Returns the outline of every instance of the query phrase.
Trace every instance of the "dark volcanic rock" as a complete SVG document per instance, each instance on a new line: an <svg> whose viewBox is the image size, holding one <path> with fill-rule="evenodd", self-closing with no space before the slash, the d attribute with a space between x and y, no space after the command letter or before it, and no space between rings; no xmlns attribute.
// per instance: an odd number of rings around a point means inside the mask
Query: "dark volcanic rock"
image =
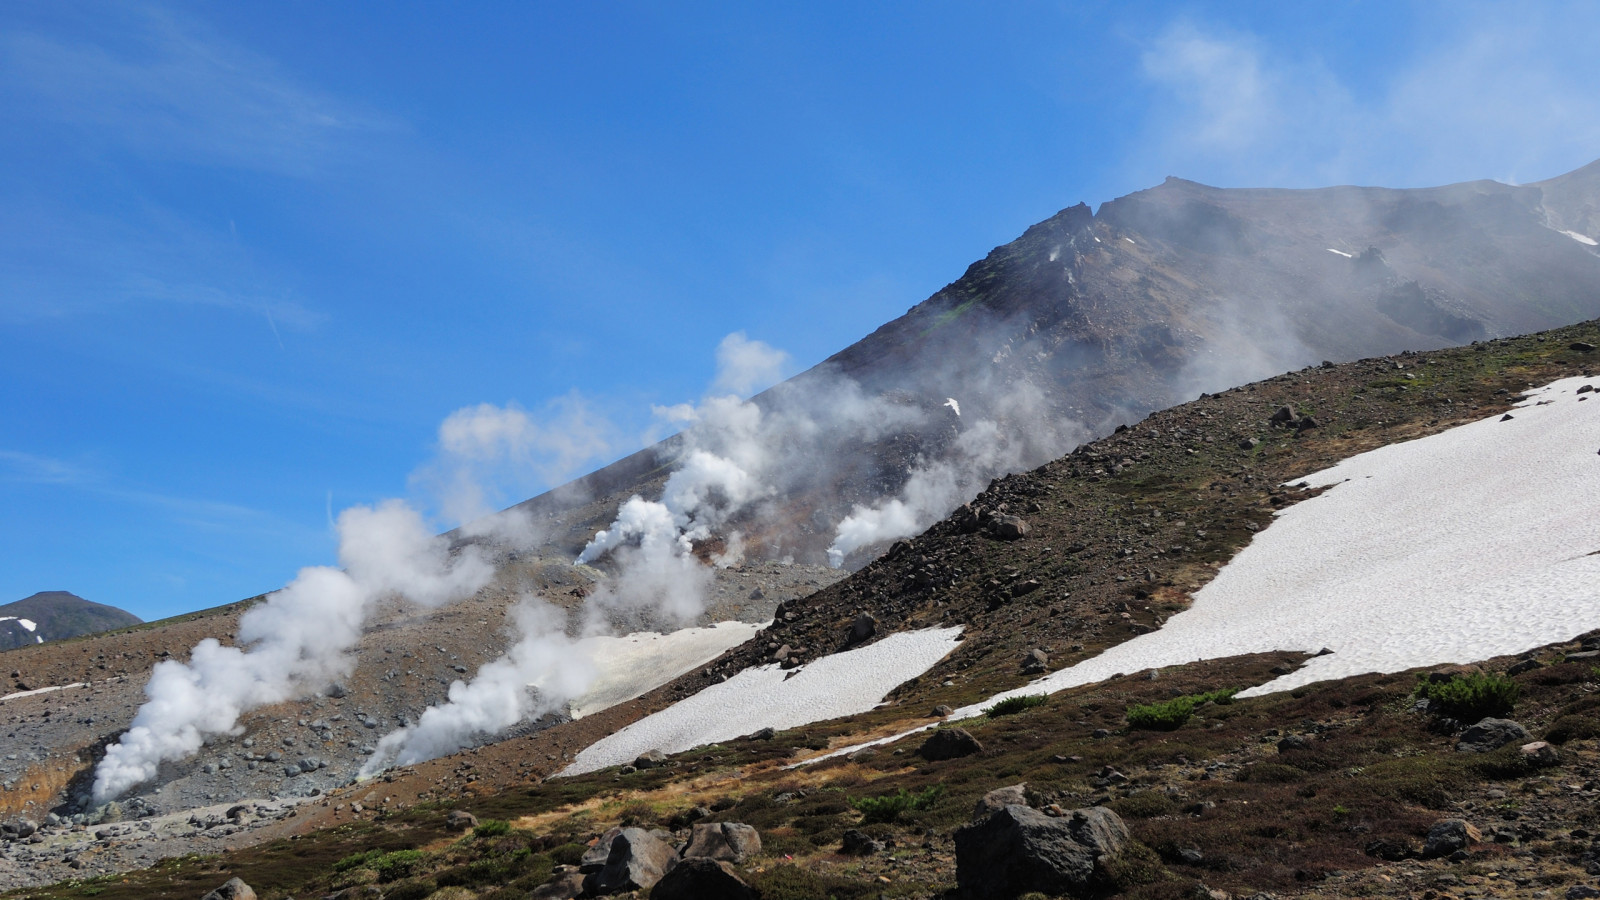
<svg viewBox="0 0 1600 900"><path fill-rule="evenodd" d="M980 821L955 831L958 891L966 900L1011 900L1021 894L1035 891L1053 895L1083 896L1092 890L1098 868L1127 845L1131 836L1121 819L1109 809L1098 807L1075 810L1065 816L1053 818L1023 806L1008 806Z"/></svg>
<svg viewBox="0 0 1600 900"><path fill-rule="evenodd" d="M932 761L952 759L968 756L982 751L982 745L966 730L959 728L940 728L917 749L917 754L925 759Z"/></svg>
<svg viewBox="0 0 1600 900"><path fill-rule="evenodd" d="M748 885L740 879L731 866L720 860L699 857L683 859L653 887L649 896L653 900L753 900L754 894Z"/></svg>
<svg viewBox="0 0 1600 900"><path fill-rule="evenodd" d="M1462 735L1456 747L1458 752L1489 752L1516 741L1526 741L1531 735L1521 724L1509 720L1494 718L1485 718L1470 727Z"/></svg>
<svg viewBox="0 0 1600 900"><path fill-rule="evenodd" d="M588 876L584 883L585 895L601 896L628 891L650 889L679 862L674 849L647 831L637 828L623 828L611 843L608 857L604 867Z"/></svg>
<svg viewBox="0 0 1600 900"><path fill-rule="evenodd" d="M1424 858L1435 858L1450 855L1458 851L1467 849L1470 844L1480 842L1483 836L1478 829L1461 819L1446 819L1435 823L1429 830L1422 853Z"/></svg>
<svg viewBox="0 0 1600 900"><path fill-rule="evenodd" d="M746 824L724 822L695 824L688 844L682 854L685 859L700 857L739 863L760 852L762 842L756 829Z"/></svg>

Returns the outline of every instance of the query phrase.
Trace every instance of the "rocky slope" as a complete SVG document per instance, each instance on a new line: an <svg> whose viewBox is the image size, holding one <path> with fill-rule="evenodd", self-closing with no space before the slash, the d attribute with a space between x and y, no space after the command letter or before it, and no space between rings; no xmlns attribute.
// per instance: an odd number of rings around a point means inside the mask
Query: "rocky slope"
<svg viewBox="0 0 1600 900"><path fill-rule="evenodd" d="M769 896L940 896L956 882L952 834L984 792L1023 780L1039 808L1105 805L1121 813L1140 849L1107 889L1129 897L1193 897L1196 885L1241 896L1449 895L1544 896L1590 878L1595 766L1600 763L1590 635L1478 666L1511 677L1522 690L1511 714L1528 733L1558 746L1554 764L1524 762L1513 747L1485 754L1458 751L1463 724L1416 708L1411 674L1361 676L1210 708L1170 731L1133 727L1130 707L1263 682L1306 659L1291 652L1210 661L1074 688L1018 714L964 724L984 747L978 755L930 763L915 755L922 736L794 771L784 765L926 722L931 709L963 705L1028 681L1037 655L1053 670L1162 624L1280 509L1305 495L1282 484L1356 453L1501 413L1524 387L1595 370L1600 321L1546 334L1301 370L1183 404L1035 470L996 481L974 503L835 586L784 602L777 623L763 636L659 690L595 716L302 799L292 817L275 805L181 830L247 842L299 830L299 838L104 881L34 892L33 896L195 896L238 873L269 897L333 890L383 877L386 894L418 897L453 884L482 897L524 896L583 842L621 821L679 829L698 805L761 829L764 850L741 868ZM932 623L963 623L967 636L956 652L864 715L693 750L654 768L548 779L585 744L744 667L768 663L778 642L826 652L842 647L861 612L875 616L875 638ZM120 869L152 852L137 823L113 828L47 828L39 844L11 845L11 872ZM452 841L442 829L442 810L459 806L517 824L507 841ZM1458 859L1422 857L1427 830L1448 817L1464 817L1485 837ZM889 822L864 823L854 801L939 785L945 793ZM368 848L422 848L413 871L398 878L333 862ZM861 857L840 854L844 831L861 827L884 846ZM981 522L1015 514L1027 523L1027 534L1010 540ZM1287 427L1272 414L1286 404L1317 425ZM155 835L174 841L174 825L151 815Z"/></svg>
<svg viewBox="0 0 1600 900"><path fill-rule="evenodd" d="M142 623L139 618L118 608L89 601L63 590L37 593L22 600L0 606L0 651L132 626Z"/></svg>

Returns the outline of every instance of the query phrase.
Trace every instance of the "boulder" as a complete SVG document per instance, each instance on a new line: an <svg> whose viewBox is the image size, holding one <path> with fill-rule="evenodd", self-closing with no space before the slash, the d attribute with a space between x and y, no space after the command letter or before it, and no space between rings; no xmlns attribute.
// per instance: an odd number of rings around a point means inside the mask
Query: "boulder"
<svg viewBox="0 0 1600 900"><path fill-rule="evenodd" d="M1291 753L1296 751L1308 749L1310 745L1309 741L1303 735L1291 734L1281 739L1277 744L1277 748L1280 754L1285 753Z"/></svg>
<svg viewBox="0 0 1600 900"><path fill-rule="evenodd" d="M994 536L1004 540L1015 540L1027 536L1031 529L1027 522L1020 517L1011 515L1001 515L992 519L989 524L989 529Z"/></svg>
<svg viewBox="0 0 1600 900"><path fill-rule="evenodd" d="M1462 735L1456 746L1457 752L1489 752L1516 741L1527 741L1530 737L1529 732L1520 724L1510 720L1495 718L1484 718L1469 728Z"/></svg>
<svg viewBox="0 0 1600 900"><path fill-rule="evenodd" d="M1466 850L1470 844L1482 842L1482 834L1477 828L1461 819L1446 819L1435 823L1428 832L1422 854L1423 858L1434 858L1448 856L1458 851Z"/></svg>
<svg viewBox="0 0 1600 900"><path fill-rule="evenodd" d="M637 828L623 828L610 844L610 852L604 867L584 879L584 893L588 896L602 896L629 891L649 890L678 863L677 853L673 848L647 831Z"/></svg>
<svg viewBox="0 0 1600 900"><path fill-rule="evenodd" d="M877 622L874 616L862 611L856 617L851 626L848 636L848 642L854 644L862 642L875 635Z"/></svg>
<svg viewBox="0 0 1600 900"><path fill-rule="evenodd" d="M755 894L747 884L741 880L730 865L720 860L701 857L683 859L655 884L649 895L652 900L754 900Z"/></svg>
<svg viewBox="0 0 1600 900"><path fill-rule="evenodd" d="M1269 421L1275 424L1293 424L1297 421L1297 417L1292 407L1284 405L1273 413Z"/></svg>
<svg viewBox="0 0 1600 900"><path fill-rule="evenodd" d="M634 760L633 765L639 770L651 769L664 765L667 759L666 755L659 749L652 749L640 755Z"/></svg>
<svg viewBox="0 0 1600 900"><path fill-rule="evenodd" d="M0 832L6 839L21 840L32 836L38 831L38 824L30 819L23 818L0 825Z"/></svg>
<svg viewBox="0 0 1600 900"><path fill-rule="evenodd" d="M533 889L530 895L531 900L574 900L582 895L585 875L578 872L568 872L556 876L550 881Z"/></svg>
<svg viewBox="0 0 1600 900"><path fill-rule="evenodd" d="M1534 767L1543 768L1557 765L1560 761L1559 753L1552 745L1544 741L1536 741L1525 744L1520 747L1520 753L1522 758Z"/></svg>
<svg viewBox="0 0 1600 900"><path fill-rule="evenodd" d="M477 827L479 823L475 816L463 810L453 810L446 817L446 826L450 831L462 832Z"/></svg>
<svg viewBox="0 0 1600 900"><path fill-rule="evenodd" d="M947 760L968 756L982 751L982 745L966 730L959 728L941 728L933 733L916 751L919 756L930 761Z"/></svg>
<svg viewBox="0 0 1600 900"><path fill-rule="evenodd" d="M257 896L251 887L238 877L234 877L204 896L201 900L256 900Z"/></svg>
<svg viewBox="0 0 1600 900"><path fill-rule="evenodd" d="M848 855L861 856L870 855L882 852L886 848L883 843L874 839L869 835L857 829L848 829L842 836L841 853Z"/></svg>
<svg viewBox="0 0 1600 900"><path fill-rule="evenodd" d="M1591 352L1595 350L1595 345L1588 342L1578 341L1569 344L1569 349L1579 352Z"/></svg>
<svg viewBox="0 0 1600 900"><path fill-rule="evenodd" d="M988 792L978 801L973 810L972 819L976 821L1001 810L1007 806L1028 806L1026 798L1026 783L1021 783L1000 788Z"/></svg>
<svg viewBox="0 0 1600 900"><path fill-rule="evenodd" d="M610 854L612 842L621 832L621 827L612 827L602 834L593 844L588 847L580 859L579 870L584 873L596 872L605 866Z"/></svg>
<svg viewBox="0 0 1600 900"><path fill-rule="evenodd" d="M1053 895L1084 895L1092 889L1096 873L1132 840L1122 820L1108 808L1096 807L1074 810L1062 817L1049 817L1025 806L1007 806L980 821L955 830L958 894L968 900L1011 900L1022 893L1037 892Z"/></svg>
<svg viewBox="0 0 1600 900"><path fill-rule="evenodd" d="M930 712L929 717L945 718L953 714L954 710L949 706L945 704L938 704Z"/></svg>
<svg viewBox="0 0 1600 900"><path fill-rule="evenodd" d="M1025 675L1034 675L1043 674L1048 671L1048 655L1041 649L1035 648L1023 657L1020 671Z"/></svg>
<svg viewBox="0 0 1600 900"><path fill-rule="evenodd" d="M682 854L684 858L704 858L739 863L760 852L761 842L759 834L755 828L741 823L723 822L719 823L698 823L693 826L689 842Z"/></svg>

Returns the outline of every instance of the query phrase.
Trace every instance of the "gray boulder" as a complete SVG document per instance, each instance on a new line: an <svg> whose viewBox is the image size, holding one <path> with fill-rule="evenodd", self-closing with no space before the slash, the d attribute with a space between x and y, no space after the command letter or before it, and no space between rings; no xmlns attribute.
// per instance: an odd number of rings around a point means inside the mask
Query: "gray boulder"
<svg viewBox="0 0 1600 900"><path fill-rule="evenodd" d="M1007 806L1028 806L1026 798L1026 782L995 789L985 794L976 804L972 816L974 822L1001 810Z"/></svg>
<svg viewBox="0 0 1600 900"><path fill-rule="evenodd" d="M673 848L647 831L637 828L623 828L610 844L610 852L604 867L586 877L584 883L584 893L588 896L602 896L629 891L649 890L678 863L677 853Z"/></svg>
<svg viewBox="0 0 1600 900"><path fill-rule="evenodd" d="M649 895L652 900L754 900L755 894L726 862L703 857L683 859L655 884Z"/></svg>
<svg viewBox="0 0 1600 900"><path fill-rule="evenodd" d="M930 761L947 760L968 756L982 751L982 745L966 730L959 728L942 728L934 732L916 751L919 756Z"/></svg>
<svg viewBox="0 0 1600 900"><path fill-rule="evenodd" d="M1054 895L1084 895L1092 889L1097 871L1126 847L1131 838L1121 818L1102 806L1075 810L1065 816L1053 818L1026 807L1012 805L955 832L958 894L968 900L1011 900L1022 893L1039 892Z"/></svg>
<svg viewBox="0 0 1600 900"><path fill-rule="evenodd" d="M693 826L690 839L682 854L684 858L704 858L739 863L760 852L762 842L756 828L740 823L723 822L719 823L698 823Z"/></svg>
<svg viewBox="0 0 1600 900"><path fill-rule="evenodd" d="M1448 856L1458 851L1465 850L1472 844L1482 842L1482 834L1477 828L1461 819L1446 819L1435 823L1428 832L1422 854L1423 858L1434 858Z"/></svg>
<svg viewBox="0 0 1600 900"><path fill-rule="evenodd" d="M1048 669L1048 655L1041 649L1035 648L1025 655L1022 660L1021 671L1023 675L1035 675L1044 674Z"/></svg>
<svg viewBox="0 0 1600 900"><path fill-rule="evenodd" d="M621 827L612 827L602 834L593 845L586 850L580 859L579 868L581 872L588 873L596 872L605 866L609 858L612 843L621 832Z"/></svg>
<svg viewBox="0 0 1600 900"><path fill-rule="evenodd" d="M1560 761L1560 756L1557 750L1546 741L1536 741L1525 744L1520 747L1521 757L1532 766L1542 768L1558 765Z"/></svg>
<svg viewBox="0 0 1600 900"><path fill-rule="evenodd" d="M202 900L256 900L257 896L253 889L239 878L235 877L203 896Z"/></svg>
<svg viewBox="0 0 1600 900"><path fill-rule="evenodd" d="M877 622L875 617L865 612L860 612L853 622L847 640L852 644L859 643L868 639L875 635Z"/></svg>
<svg viewBox="0 0 1600 900"><path fill-rule="evenodd" d="M1494 718L1484 718L1469 728L1462 735L1456 747L1458 752L1489 752L1516 741L1527 741L1530 737L1529 732L1520 724L1510 720Z"/></svg>
<svg viewBox="0 0 1600 900"><path fill-rule="evenodd" d="M633 764L639 771L663 766L668 758L660 749L652 749L640 755L634 760Z"/></svg>
<svg viewBox="0 0 1600 900"><path fill-rule="evenodd" d="M885 844L874 839L866 833L857 829L849 829L842 834L841 853L846 855L859 856L871 855L881 852L885 849Z"/></svg>
<svg viewBox="0 0 1600 900"><path fill-rule="evenodd" d="M477 818L472 814L462 810L453 810L446 816L446 827L452 831L460 832L475 828L479 824Z"/></svg>
<svg viewBox="0 0 1600 900"><path fill-rule="evenodd" d="M1009 515L1000 515L990 521L989 526L991 532L994 536L1004 540L1014 540L1022 538L1028 535L1031 529L1027 522L1020 517Z"/></svg>
<svg viewBox="0 0 1600 900"><path fill-rule="evenodd" d="M568 872L556 876L541 886L534 888L530 895L531 900L574 900L582 895L585 877L581 872Z"/></svg>

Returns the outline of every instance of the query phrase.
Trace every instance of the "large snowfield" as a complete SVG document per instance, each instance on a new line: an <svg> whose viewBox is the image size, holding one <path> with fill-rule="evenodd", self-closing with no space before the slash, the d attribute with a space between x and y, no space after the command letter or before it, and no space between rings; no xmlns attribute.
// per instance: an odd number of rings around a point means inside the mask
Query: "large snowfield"
<svg viewBox="0 0 1600 900"><path fill-rule="evenodd" d="M572 718L579 718L634 698L720 656L723 652L752 638L763 626L729 621L702 628L688 628L667 634L642 632L619 636L592 636L579 642L581 649L600 671L586 692L568 705Z"/></svg>
<svg viewBox="0 0 1600 900"><path fill-rule="evenodd" d="M899 684L926 671L956 647L960 628L944 628L894 634L865 647L823 657L792 670L783 670L775 664L751 668L633 724L583 750L560 775L575 775L630 762L652 748L670 754L748 734L767 726L783 729L868 711Z"/></svg>
<svg viewBox="0 0 1600 900"><path fill-rule="evenodd" d="M1256 652L1332 650L1285 676L1240 692L1242 697L1286 690L1317 681L1513 654L1600 627L1600 390L1577 393L1585 384L1600 389L1600 378L1569 378L1530 391L1509 416L1494 415L1432 436L1364 453L1294 482L1330 490L1284 510L1165 626L1019 688L957 710L950 720L974 717L1001 698L1050 692L1151 669ZM763 726L786 728L867 710L899 682L922 673L954 646L954 631L896 634L865 648L814 661L792 676L771 666L750 670L662 711L583 751L565 775L627 762L650 748L672 753L751 732Z"/></svg>

